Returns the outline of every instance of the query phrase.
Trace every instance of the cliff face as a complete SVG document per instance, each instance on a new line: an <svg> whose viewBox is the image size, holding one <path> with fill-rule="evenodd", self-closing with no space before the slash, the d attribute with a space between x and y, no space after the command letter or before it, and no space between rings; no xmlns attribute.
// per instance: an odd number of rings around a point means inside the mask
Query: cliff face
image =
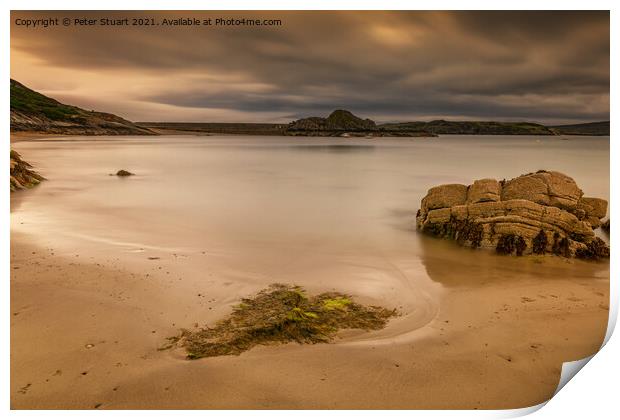
<svg viewBox="0 0 620 420"><path fill-rule="evenodd" d="M453 239L461 245L477 248L490 248L501 254L549 254L587 259L609 258L609 248L601 239L596 237L593 230L601 225L601 220L607 213L607 201L599 198L584 197L582 191L572 178L555 171L540 171L500 182L493 179L480 179L470 185L450 184L431 188L423 199L416 218L418 230L434 236Z"/></svg>
<svg viewBox="0 0 620 420"><path fill-rule="evenodd" d="M17 132L22 131L56 134L101 135L151 135L155 133L146 128L140 127L129 121L115 115L101 112L87 111L78 107L63 104L55 100L30 89L15 80L11 79L10 117L11 131Z"/></svg>
<svg viewBox="0 0 620 420"><path fill-rule="evenodd" d="M21 159L21 156L13 150L10 151L10 188L11 192L27 188L29 188L38 184L46 178L43 177L33 170L31 165L25 161Z"/></svg>

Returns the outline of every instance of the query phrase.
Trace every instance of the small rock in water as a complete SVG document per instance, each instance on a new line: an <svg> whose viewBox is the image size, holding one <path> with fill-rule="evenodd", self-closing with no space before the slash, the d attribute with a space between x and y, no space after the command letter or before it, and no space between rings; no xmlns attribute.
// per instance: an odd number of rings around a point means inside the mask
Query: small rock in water
<svg viewBox="0 0 620 420"><path fill-rule="evenodd" d="M120 176L122 177L136 175L126 170L122 169L118 171L117 170L116 176Z"/></svg>

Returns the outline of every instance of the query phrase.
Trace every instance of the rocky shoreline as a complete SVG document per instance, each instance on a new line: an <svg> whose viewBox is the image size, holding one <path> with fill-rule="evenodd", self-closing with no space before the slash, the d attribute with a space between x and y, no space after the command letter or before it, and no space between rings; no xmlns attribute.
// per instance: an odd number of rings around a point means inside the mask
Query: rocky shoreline
<svg viewBox="0 0 620 420"><path fill-rule="evenodd" d="M12 110L10 114L11 131L17 133L51 134L60 135L84 135L88 136L107 135L157 135L152 130L142 127L140 127L126 120L111 114L95 112L91 112L87 115L76 115L73 121L65 121L53 120L42 115L29 114Z"/></svg>
<svg viewBox="0 0 620 420"><path fill-rule="evenodd" d="M594 229L601 226L601 219L607 215L607 200L583 196L583 192L571 177L555 171L538 171L509 180L481 179L470 185L448 184L431 188L423 199L416 217L416 224L419 231L433 236L452 239L461 245L476 248L494 249L497 253L509 255L552 254L569 258L596 259L609 257L609 246L594 234Z"/></svg>
<svg viewBox="0 0 620 420"><path fill-rule="evenodd" d="M16 151L12 150L10 152L10 191L12 192L32 187L39 184L42 181L46 179L31 168L33 167L28 162L24 161Z"/></svg>

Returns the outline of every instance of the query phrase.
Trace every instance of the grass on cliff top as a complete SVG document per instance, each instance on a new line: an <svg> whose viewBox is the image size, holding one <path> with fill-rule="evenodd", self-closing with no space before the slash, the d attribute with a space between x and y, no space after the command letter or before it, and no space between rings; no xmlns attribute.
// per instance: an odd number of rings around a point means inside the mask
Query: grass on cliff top
<svg viewBox="0 0 620 420"><path fill-rule="evenodd" d="M273 284L252 297L242 299L241 303L234 307L230 316L220 321L212 328L206 327L195 330L182 330L178 336L168 338L169 344L161 349L167 349L176 345L185 348L188 358L193 359L226 355L238 355L259 344L273 344L293 342L304 343L319 343L331 341L338 330L347 329L377 330L383 328L391 317L396 315L397 311L375 306L364 306L354 302L350 296L338 293L324 293L311 297L301 287L281 284Z"/></svg>
<svg viewBox="0 0 620 420"><path fill-rule="evenodd" d="M53 99L32 90L11 79L10 92L10 106L11 110L19 111L28 114L41 114L52 120L60 120L64 121L69 120L79 115L81 110L79 108L63 104Z"/></svg>

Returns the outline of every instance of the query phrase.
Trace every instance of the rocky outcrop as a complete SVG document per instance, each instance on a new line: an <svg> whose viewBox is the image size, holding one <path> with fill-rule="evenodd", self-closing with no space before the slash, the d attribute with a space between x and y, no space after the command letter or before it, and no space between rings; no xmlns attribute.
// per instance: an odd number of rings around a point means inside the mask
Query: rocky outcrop
<svg viewBox="0 0 620 420"><path fill-rule="evenodd" d="M349 137L425 137L433 135L421 130L414 131L408 130L391 130L378 127L375 122L369 119L363 119L356 116L349 111L345 110L334 110L327 118L317 117L304 118L291 122L284 131L284 135L295 136Z"/></svg>
<svg viewBox="0 0 620 420"><path fill-rule="evenodd" d="M423 199L415 221L419 231L435 236L449 238L464 246L493 249L502 254L526 255L531 254L551 254L588 259L609 258L609 248L603 240L595 236L594 229L601 225L601 219L607 214L607 201L599 198L586 197L572 178L556 171L539 171L506 181L487 179L475 180L472 185L453 184L443 185L431 188Z"/></svg>
<svg viewBox="0 0 620 420"><path fill-rule="evenodd" d="M289 124L287 131L292 133L299 132L333 133L337 134L349 132L369 132L378 131L375 122L369 119L362 119L345 110L335 110L327 118L313 117L297 120Z"/></svg>
<svg viewBox="0 0 620 420"><path fill-rule="evenodd" d="M21 156L16 151L12 150L10 152L10 191L12 192L34 186L46 179L33 170L31 165L25 161L21 159Z"/></svg>
<svg viewBox="0 0 620 420"><path fill-rule="evenodd" d="M10 115L11 132L28 132L50 134L79 135L155 135L154 132L146 128L140 127L128 121L114 115L105 113L91 112L87 115L80 115L76 113L72 120L67 121L50 119L42 115L30 114L11 110Z"/></svg>
<svg viewBox="0 0 620 420"><path fill-rule="evenodd" d="M28 88L15 80L11 79L10 84L10 124L12 132L33 132L51 134L90 135L155 135L153 131L147 128L139 126L118 116L103 112L89 111L73 106L64 104Z"/></svg>

